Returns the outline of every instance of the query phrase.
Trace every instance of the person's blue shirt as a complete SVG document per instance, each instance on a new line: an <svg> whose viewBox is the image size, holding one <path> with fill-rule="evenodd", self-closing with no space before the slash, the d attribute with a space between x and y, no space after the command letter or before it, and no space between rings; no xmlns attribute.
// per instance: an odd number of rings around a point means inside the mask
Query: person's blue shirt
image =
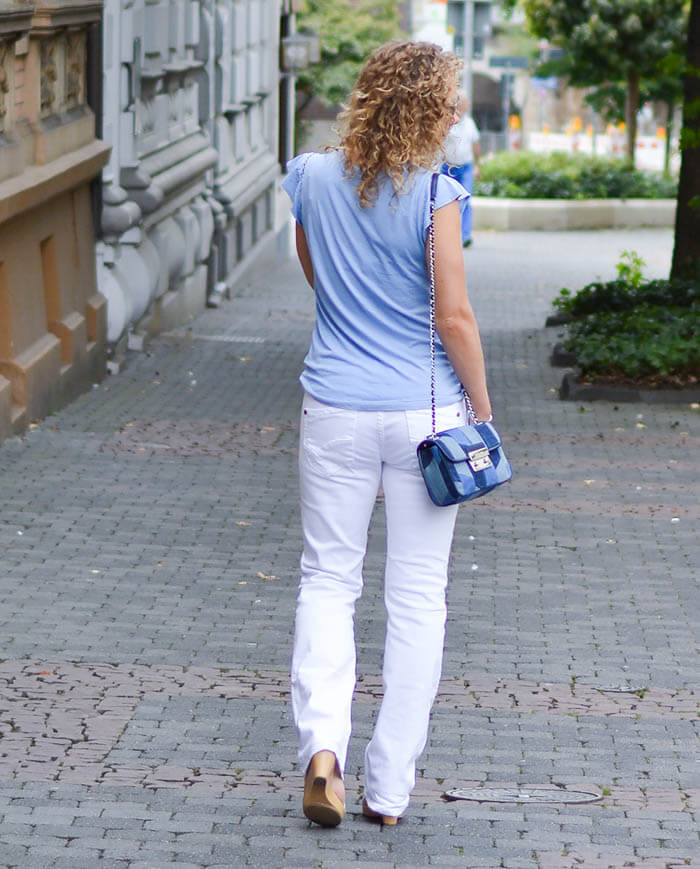
<svg viewBox="0 0 700 869"><path fill-rule="evenodd" d="M304 229L313 263L317 317L301 380L304 389L318 401L338 407L361 410L409 410L430 407L429 277L426 259L431 171L421 170L412 175L400 196L386 177L373 204L362 208L357 195L358 174L346 176L341 150L321 154L303 154L289 162L283 186L291 198L293 216ZM462 388L436 334L437 406L456 402L462 396ZM453 179L439 175L435 209L456 200L464 208L469 194Z"/></svg>

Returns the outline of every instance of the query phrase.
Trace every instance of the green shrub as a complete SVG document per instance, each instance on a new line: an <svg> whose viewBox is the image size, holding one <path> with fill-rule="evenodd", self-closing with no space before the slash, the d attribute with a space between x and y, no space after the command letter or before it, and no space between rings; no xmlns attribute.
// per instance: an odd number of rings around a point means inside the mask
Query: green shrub
<svg viewBox="0 0 700 869"><path fill-rule="evenodd" d="M700 274L696 280L645 280L642 271L645 263L635 251L624 251L617 265L618 279L605 282L592 282L573 295L568 289L562 289L552 305L561 313L569 316L568 335L563 347L574 355L583 376L683 382L700 376L700 343L697 338L700 328Z"/></svg>
<svg viewBox="0 0 700 869"><path fill-rule="evenodd" d="M700 305L700 282L658 279L636 285L620 278L607 282L592 282L574 294L566 289L561 290L558 297L554 299L553 306L562 313L568 314L575 319L596 313L632 310L636 308L652 306L663 306L671 308L689 308L695 305Z"/></svg>
<svg viewBox="0 0 700 869"><path fill-rule="evenodd" d="M694 305L690 308L670 308L659 305L649 305L632 310L596 312L570 325L565 348L575 354L578 367L584 376L612 377L638 380L646 378L679 378L700 376L700 344L697 340L700 328L700 306Z"/></svg>
<svg viewBox="0 0 700 869"><path fill-rule="evenodd" d="M527 152L500 152L481 163L481 179L476 182L474 192L478 195L511 198L542 198L565 199L614 198L676 198L677 182L663 177L660 173L645 172L633 169L623 161L585 155L557 152L546 154Z"/></svg>
<svg viewBox="0 0 700 869"><path fill-rule="evenodd" d="M636 251L623 251L621 255L620 259L616 265L619 280L627 282L634 291L638 291L644 282L642 270L646 264Z"/></svg>

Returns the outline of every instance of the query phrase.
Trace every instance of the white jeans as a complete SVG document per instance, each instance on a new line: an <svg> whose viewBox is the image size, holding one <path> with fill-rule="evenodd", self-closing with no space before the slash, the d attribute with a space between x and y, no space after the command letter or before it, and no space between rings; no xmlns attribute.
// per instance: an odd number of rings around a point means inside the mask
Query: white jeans
<svg viewBox="0 0 700 869"><path fill-rule="evenodd" d="M379 412L346 410L325 405L306 395L302 407L299 467L304 541L292 664L292 709L300 740L299 761L303 772L316 751L333 750L343 770L351 731L351 702L355 681L354 608L361 591L368 526L380 483L384 491L387 531L387 553L385 575L386 634L383 667L383 698L372 738L365 751L365 796L371 809L389 815L399 815L406 809L415 780L415 763L426 743L430 712L440 679L446 612L447 567L458 507L435 507L430 500L418 468L416 446L430 430L430 410ZM438 430L464 423L464 403L438 408Z"/></svg>

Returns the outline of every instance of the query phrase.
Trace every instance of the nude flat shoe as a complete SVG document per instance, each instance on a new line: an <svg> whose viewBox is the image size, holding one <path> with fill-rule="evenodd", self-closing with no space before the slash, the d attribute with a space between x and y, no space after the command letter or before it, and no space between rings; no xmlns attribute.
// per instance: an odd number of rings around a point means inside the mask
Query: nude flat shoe
<svg viewBox="0 0 700 869"><path fill-rule="evenodd" d="M308 767L305 779L303 803L303 812L309 820L326 827L335 827L343 820L345 813L344 802L335 790L334 785L338 780L342 781L337 770L337 761L333 752L325 750L316 753L312 758Z"/></svg>
<svg viewBox="0 0 700 869"><path fill-rule="evenodd" d="M377 821L383 825L390 826L397 825L400 818L400 816L396 816L384 815L371 809L365 800L363 800L362 807L362 813L364 817Z"/></svg>

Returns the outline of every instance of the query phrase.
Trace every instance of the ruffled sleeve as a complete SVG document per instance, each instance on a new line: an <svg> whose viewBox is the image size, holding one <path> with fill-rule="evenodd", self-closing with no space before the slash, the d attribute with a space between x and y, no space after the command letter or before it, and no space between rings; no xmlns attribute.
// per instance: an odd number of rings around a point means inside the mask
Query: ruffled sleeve
<svg viewBox="0 0 700 869"><path fill-rule="evenodd" d="M286 168L288 173L282 182L282 187L287 193L291 200L291 211L293 216L298 223L303 226L302 203L302 180L307 163L311 156L309 152L293 158L288 162Z"/></svg>
<svg viewBox="0 0 700 869"><path fill-rule="evenodd" d="M461 215L468 206L468 201L471 196L460 183L450 176L439 174L435 202L435 208L436 210L453 201L457 201L459 206ZM426 234L430 224L430 209L429 202L430 180L428 182L428 197L426 203L424 218L424 230Z"/></svg>

